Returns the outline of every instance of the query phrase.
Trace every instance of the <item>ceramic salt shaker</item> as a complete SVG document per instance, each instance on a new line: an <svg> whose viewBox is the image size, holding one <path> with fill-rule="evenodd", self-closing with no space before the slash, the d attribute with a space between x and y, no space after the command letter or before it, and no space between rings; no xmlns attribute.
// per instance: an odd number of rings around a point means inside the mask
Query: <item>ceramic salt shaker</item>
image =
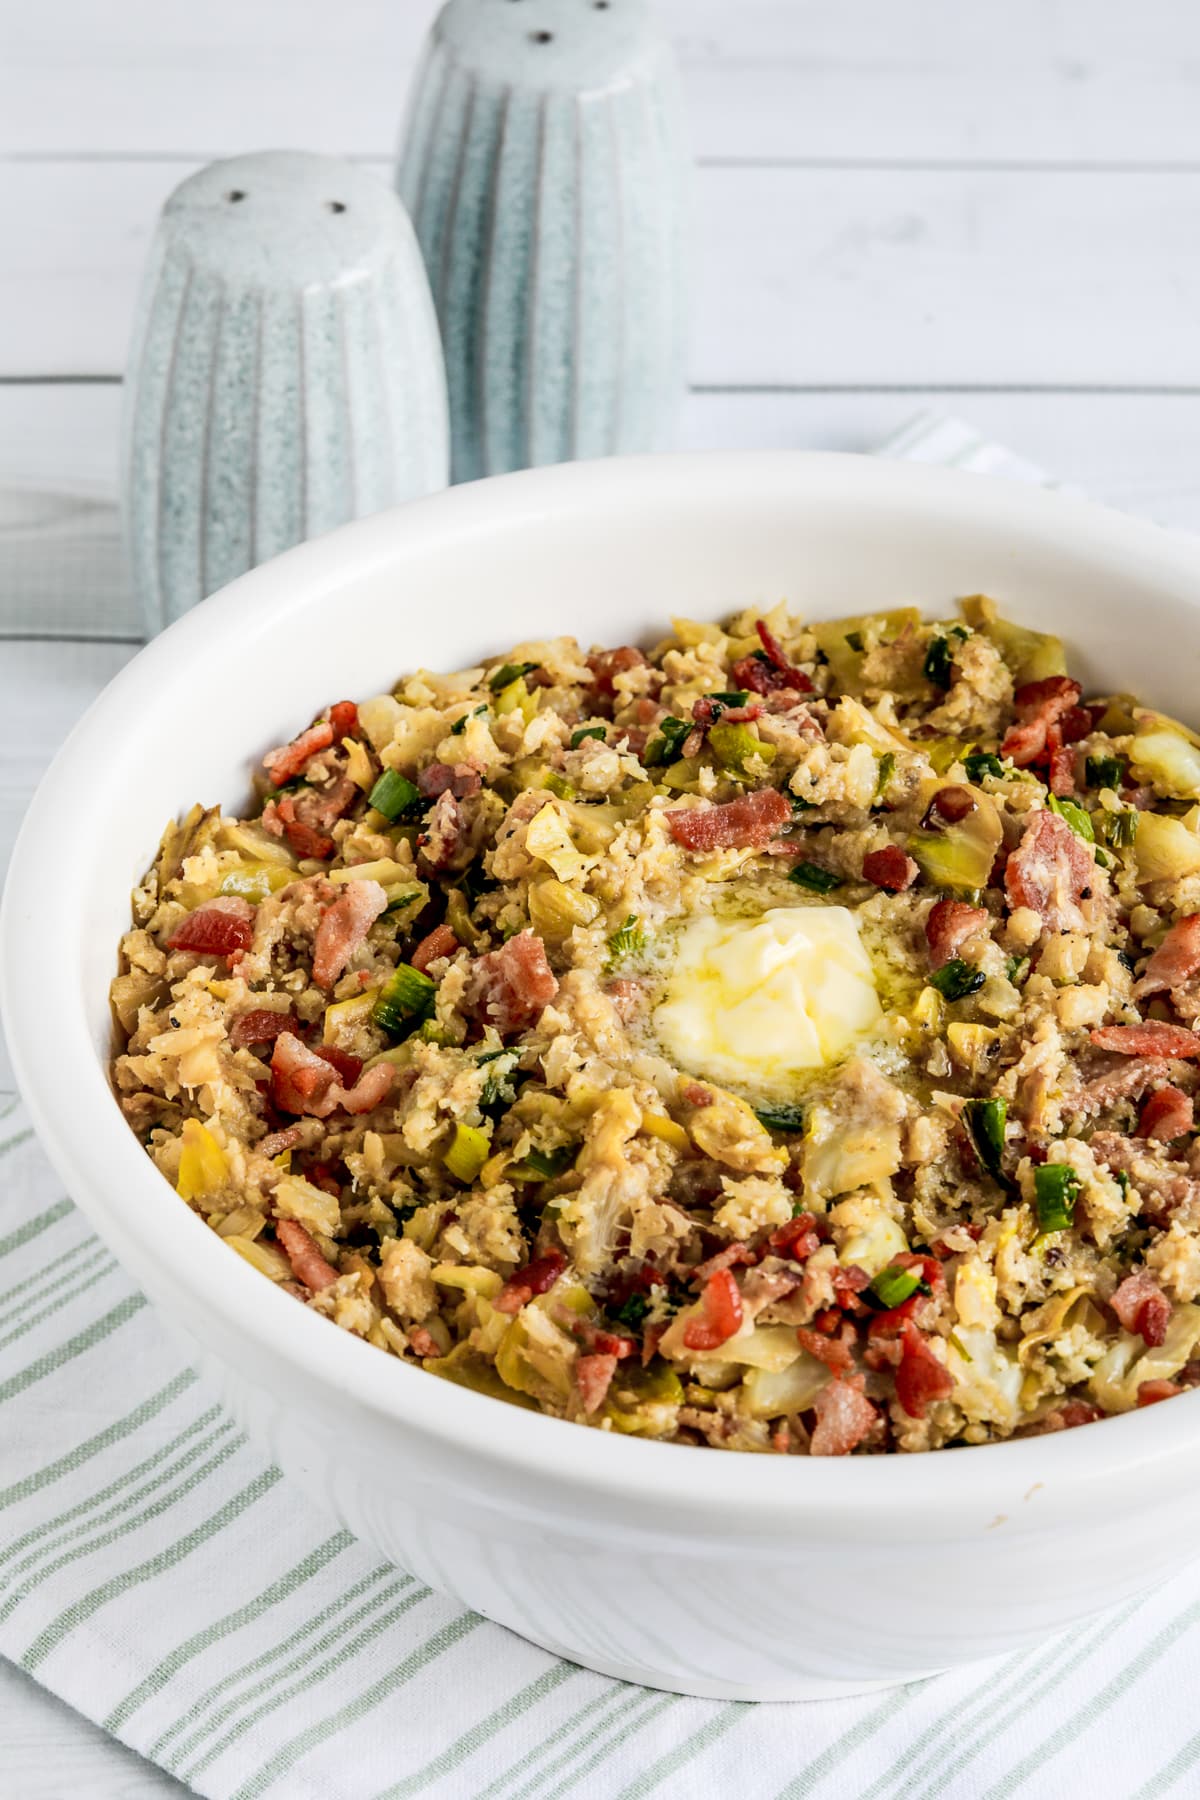
<svg viewBox="0 0 1200 1800"><path fill-rule="evenodd" d="M283 550L349 520L445 486L449 467L447 400L443 359L427 279L409 220L395 194L368 172L323 155L274 151L215 162L188 179L170 196L159 222L136 316L126 389L122 475L124 521L130 562L149 635L229 580Z"/></svg>
<svg viewBox="0 0 1200 1800"><path fill-rule="evenodd" d="M449 0L435 22L408 111L397 182L421 243L442 330L451 408L453 473L456 481L561 460L659 448L667 440L682 387L686 336L684 259L687 161L672 53L654 27L646 0Z"/></svg>

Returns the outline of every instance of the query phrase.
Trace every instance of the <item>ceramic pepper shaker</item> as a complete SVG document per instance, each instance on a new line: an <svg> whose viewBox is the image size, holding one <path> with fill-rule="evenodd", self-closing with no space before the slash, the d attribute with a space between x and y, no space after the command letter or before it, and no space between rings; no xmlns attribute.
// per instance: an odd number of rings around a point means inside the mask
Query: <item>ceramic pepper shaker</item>
<svg viewBox="0 0 1200 1800"><path fill-rule="evenodd" d="M367 172L326 156L275 151L214 162L176 188L162 213L138 304L126 389L122 481L125 528L132 573L149 634L246 569L342 522L442 487L448 479L448 423L444 368L428 283L409 221L394 193Z"/></svg>
<svg viewBox="0 0 1200 1800"><path fill-rule="evenodd" d="M449 0L436 21L409 108L397 181L422 247L442 331L451 408L453 474L457 481L542 463L662 447L682 389L685 345L684 266L686 158L672 54L653 26L646 0Z"/></svg>

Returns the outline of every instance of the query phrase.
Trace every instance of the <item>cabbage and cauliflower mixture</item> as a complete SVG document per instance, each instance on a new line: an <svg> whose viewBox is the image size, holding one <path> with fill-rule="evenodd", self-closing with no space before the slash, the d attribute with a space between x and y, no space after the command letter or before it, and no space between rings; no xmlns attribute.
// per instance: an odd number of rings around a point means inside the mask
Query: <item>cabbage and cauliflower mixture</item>
<svg viewBox="0 0 1200 1800"><path fill-rule="evenodd" d="M1008 622L978 596L952 622L926 623L913 608L807 626L780 607L715 625L679 620L656 648L582 651L571 637L529 643L458 675L421 670L373 700L335 702L292 742L268 753L246 818L198 806L168 831L134 902L112 998L121 1040L112 1075L124 1113L167 1180L236 1253L298 1301L385 1352L501 1400L623 1434L780 1454L916 1451L1060 1429L1167 1398L1200 1381L1200 1145L1193 1135L1200 1023L1200 738L1127 695L1084 696L1057 640Z"/></svg>

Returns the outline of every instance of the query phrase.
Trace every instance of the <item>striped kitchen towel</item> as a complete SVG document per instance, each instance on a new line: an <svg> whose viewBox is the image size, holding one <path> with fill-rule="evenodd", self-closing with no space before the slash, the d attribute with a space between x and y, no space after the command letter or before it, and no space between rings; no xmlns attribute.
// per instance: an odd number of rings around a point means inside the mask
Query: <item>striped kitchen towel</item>
<svg viewBox="0 0 1200 1800"><path fill-rule="evenodd" d="M759 1707L679 1698L582 1672L463 1610L377 1557L288 1486L169 1346L146 1304L61 1190L35 1144L16 1095L0 1092L0 1651L72 1705L202 1795L237 1800L279 1795L300 1800L552 1800L681 1800L698 1794L856 1800L1051 1798L1086 1787L1106 1799L1198 1791L1200 1744L1193 1703L1200 1653L1200 1571L1032 1650L881 1694L809 1705ZM890 451L997 468L1004 456L951 420L908 431Z"/></svg>

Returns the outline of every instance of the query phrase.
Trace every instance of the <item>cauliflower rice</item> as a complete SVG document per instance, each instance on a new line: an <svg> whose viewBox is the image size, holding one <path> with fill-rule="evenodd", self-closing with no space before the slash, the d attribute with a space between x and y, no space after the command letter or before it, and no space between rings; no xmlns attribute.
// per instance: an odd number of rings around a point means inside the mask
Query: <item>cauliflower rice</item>
<svg viewBox="0 0 1200 1800"><path fill-rule="evenodd" d="M1170 1397L1200 1381L1200 1146L1192 1135L1200 1025L1200 738L1125 695L1083 698L1056 640L1007 622L980 596L952 623L924 623L914 608L808 626L778 608L715 625L679 620L656 648L582 651L572 638L516 645L504 658L451 676L422 670L377 699L339 703L269 756L244 819L199 806L168 830L134 902L111 995L120 1037L112 1077L125 1116L172 1187L230 1247L295 1299L385 1352L496 1398L604 1429L717 1448L814 1455L926 1450L1065 1428ZM880 1007L839 1061L721 1086L666 1054L655 1024L683 926L701 917L756 921L780 908L845 907L868 955Z"/></svg>

